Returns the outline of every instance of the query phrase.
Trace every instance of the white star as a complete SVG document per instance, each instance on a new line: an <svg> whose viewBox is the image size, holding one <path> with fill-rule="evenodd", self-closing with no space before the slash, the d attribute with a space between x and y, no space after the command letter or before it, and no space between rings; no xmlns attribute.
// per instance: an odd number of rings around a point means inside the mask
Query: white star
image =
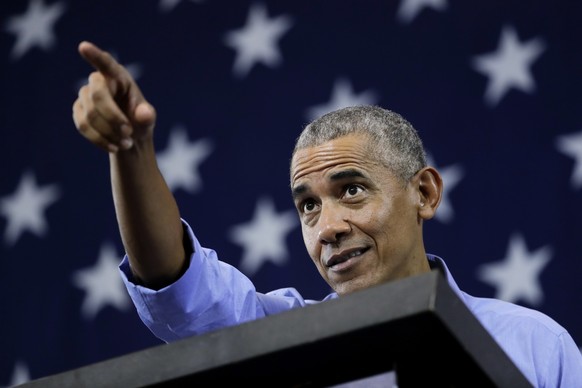
<svg viewBox="0 0 582 388"><path fill-rule="evenodd" d="M125 67L130 74L134 80L138 80L141 76L143 73L143 67L138 63L130 63L132 64L125 65Z"/></svg>
<svg viewBox="0 0 582 388"><path fill-rule="evenodd" d="M33 173L29 171L23 174L17 189L12 195L0 198L0 214L4 215L7 219L7 226L5 232L4 241L9 245L14 244L26 229L40 237L46 234L48 227L43 214L46 208L57 200L60 195L60 188L56 185L49 185L42 187L37 186L35 178Z"/></svg>
<svg viewBox="0 0 582 388"><path fill-rule="evenodd" d="M187 130L181 126L177 126L172 129L167 147L164 151L158 152L157 157L159 167L170 189L174 191L181 188L192 193L199 191L202 187L202 180L198 170L200 165L211 153L213 149L211 141L207 139L202 139L190 144L188 140Z"/></svg>
<svg viewBox="0 0 582 388"><path fill-rule="evenodd" d="M453 165L442 168L436 168L440 171L443 181L443 192L441 202L437 211L435 214L435 219L443 223L448 223L452 221L454 217L454 211L450 197L450 193L457 185L463 177L464 173L462 166L458 164ZM430 155L427 155L427 160L429 165L436 166Z"/></svg>
<svg viewBox="0 0 582 388"><path fill-rule="evenodd" d="M448 5L446 0L402 0L400 4L399 8L397 12L397 18L400 22L405 23L409 23L421 12L423 8L430 7L436 10L442 11L446 9Z"/></svg>
<svg viewBox="0 0 582 388"><path fill-rule="evenodd" d="M285 246L285 240L286 236L298 223L296 212L292 210L277 214L272 200L268 198L262 198L257 201L254 215L252 221L232 227L229 233L231 240L236 243L243 246L244 252L240 265L240 269L248 275L252 275L257 272L264 262L269 260L278 265L283 265L286 261L288 256L288 252Z"/></svg>
<svg viewBox="0 0 582 388"><path fill-rule="evenodd" d="M528 252L524 239L520 234L514 234L510 239L509 245L506 257L503 262L484 264L477 269L477 275L479 279L497 288L496 298L511 302L515 302L522 300L533 306L540 304L543 299L543 293L539 280L539 276L542 270L550 260L552 255L552 251L551 247L547 246L540 248L534 252Z"/></svg>
<svg viewBox="0 0 582 388"><path fill-rule="evenodd" d="M233 69L235 76L239 77L243 77L247 75L256 62L261 62L268 67L274 67L280 64L281 58L276 42L291 26L292 22L291 18L287 16L282 16L269 20L267 14L265 7L261 4L253 4L250 9L245 26L238 30L228 32L225 36L224 40L225 44L236 50L237 53Z"/></svg>
<svg viewBox="0 0 582 388"><path fill-rule="evenodd" d="M311 121L325 114L338 109L350 106L374 104L378 102L377 94L371 91L366 91L356 95L353 91L350 81L345 78L340 78L335 81L329 102L311 107L306 112L307 119Z"/></svg>
<svg viewBox="0 0 582 388"><path fill-rule="evenodd" d="M476 56L473 61L473 68L489 77L489 81L485 95L485 99L488 104L492 106L497 104L509 90L513 87L524 92L532 92L535 88L535 84L529 68L545 49L545 45L541 39L533 39L528 42L521 44L518 40L515 30L511 27L507 26L503 28L497 52Z"/></svg>
<svg viewBox="0 0 582 388"><path fill-rule="evenodd" d="M5 30L16 35L16 43L11 53L11 58L15 60L19 58L35 45L47 50L53 47L56 39L53 31L53 25L61 16L64 13L65 5L62 1L45 7L41 0L31 0L26 13L20 16L14 16L8 19Z"/></svg>
<svg viewBox="0 0 582 388"><path fill-rule="evenodd" d="M72 276L72 281L75 286L84 290L86 294L81 310L83 315L86 319L91 319L95 317L101 309L107 305L111 305L121 310L127 310L131 305L128 295L119 275L118 265L121 260L112 244L105 243L101 248L98 260L94 267L76 271Z"/></svg>
<svg viewBox="0 0 582 388"><path fill-rule="evenodd" d="M181 1L182 0L160 0L159 7L162 12L169 12L173 10ZM201 3L205 0L191 0L189 1L197 3Z"/></svg>
<svg viewBox="0 0 582 388"><path fill-rule="evenodd" d="M27 366L22 361L17 361L14 366L14 370L13 370L9 385L6 387L14 387L25 383L31 381L29 370Z"/></svg>
<svg viewBox="0 0 582 388"><path fill-rule="evenodd" d="M575 165L571 177L571 184L574 189L582 188L582 132L559 136L558 136L555 144L557 149L566 155L575 159Z"/></svg>

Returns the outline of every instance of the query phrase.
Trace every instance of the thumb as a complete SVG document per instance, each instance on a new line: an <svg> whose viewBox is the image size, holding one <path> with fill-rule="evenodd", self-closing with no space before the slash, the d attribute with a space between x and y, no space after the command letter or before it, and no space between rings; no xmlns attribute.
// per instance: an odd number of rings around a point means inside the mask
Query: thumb
<svg viewBox="0 0 582 388"><path fill-rule="evenodd" d="M134 111L133 119L135 123L141 126L152 126L155 122L156 118L156 114L155 110L152 105L146 102L140 102L136 107Z"/></svg>

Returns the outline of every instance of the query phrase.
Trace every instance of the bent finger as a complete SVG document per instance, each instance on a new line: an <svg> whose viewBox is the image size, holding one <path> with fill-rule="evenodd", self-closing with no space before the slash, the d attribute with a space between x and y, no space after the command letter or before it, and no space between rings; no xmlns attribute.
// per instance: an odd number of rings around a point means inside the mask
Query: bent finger
<svg viewBox="0 0 582 388"><path fill-rule="evenodd" d="M93 144L104 150L108 152L116 152L120 149L117 145L113 144L100 133L90 126L87 121L79 117L75 110L74 115L73 114L76 127L83 137L84 137Z"/></svg>
<svg viewBox="0 0 582 388"><path fill-rule="evenodd" d="M119 151L120 147L112 143L107 139L100 133L96 131L92 128L88 128L87 130L83 132L83 136L87 139L92 143L105 151L114 153Z"/></svg>
<svg viewBox="0 0 582 388"><path fill-rule="evenodd" d="M128 137L122 135L120 129L112 125L111 122L103 118L99 111L95 109L90 99L83 97L84 91L73 105L73 120L79 132L90 141L101 147L110 151L115 151L120 148L128 148Z"/></svg>
<svg viewBox="0 0 582 388"><path fill-rule="evenodd" d="M95 72L90 75L88 84L86 90L79 91L81 99L86 101L85 105L88 114L91 110L95 110L121 137L128 137L131 133L130 121L127 115L121 109L110 92L107 83L108 81L99 72Z"/></svg>

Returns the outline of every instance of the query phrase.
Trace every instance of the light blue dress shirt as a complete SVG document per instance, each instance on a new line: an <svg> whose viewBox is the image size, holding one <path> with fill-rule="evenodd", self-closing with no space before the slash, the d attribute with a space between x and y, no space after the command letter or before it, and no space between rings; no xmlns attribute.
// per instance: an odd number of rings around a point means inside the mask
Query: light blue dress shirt
<svg viewBox="0 0 582 388"><path fill-rule="evenodd" d="M157 337L166 342L200 334L296 308L338 297L334 292L322 300L304 299L295 288L284 288L266 293L258 293L249 279L234 267L219 260L215 251L202 247L188 224L184 221L184 225L193 247L190 265L181 278L171 285L157 291L135 284L132 277L127 257L123 258L120 268L123 280L142 320ZM426 255L432 268L440 268L452 289L462 300L505 351L516 365L535 387L560 387L569 388L582 387L582 354L569 333L554 320L538 311L496 299L475 297L460 290L443 260L435 255Z"/></svg>

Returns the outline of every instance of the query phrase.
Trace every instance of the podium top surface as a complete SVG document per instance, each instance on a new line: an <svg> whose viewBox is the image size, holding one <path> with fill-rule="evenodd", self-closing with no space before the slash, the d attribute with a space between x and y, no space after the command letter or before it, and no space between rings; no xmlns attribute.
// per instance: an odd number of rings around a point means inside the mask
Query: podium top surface
<svg viewBox="0 0 582 388"><path fill-rule="evenodd" d="M318 304L292 310L235 326L157 346L25 383L20 388L111 387L182 386L186 384L232 382L234 378L244 382L266 384L273 387L305 387L328 386L390 371L396 372L400 388L422 382L430 382L434 385L451 387L463 385L501 387L531 387L523 375L453 291L439 272L435 270L429 273L377 286Z"/></svg>

